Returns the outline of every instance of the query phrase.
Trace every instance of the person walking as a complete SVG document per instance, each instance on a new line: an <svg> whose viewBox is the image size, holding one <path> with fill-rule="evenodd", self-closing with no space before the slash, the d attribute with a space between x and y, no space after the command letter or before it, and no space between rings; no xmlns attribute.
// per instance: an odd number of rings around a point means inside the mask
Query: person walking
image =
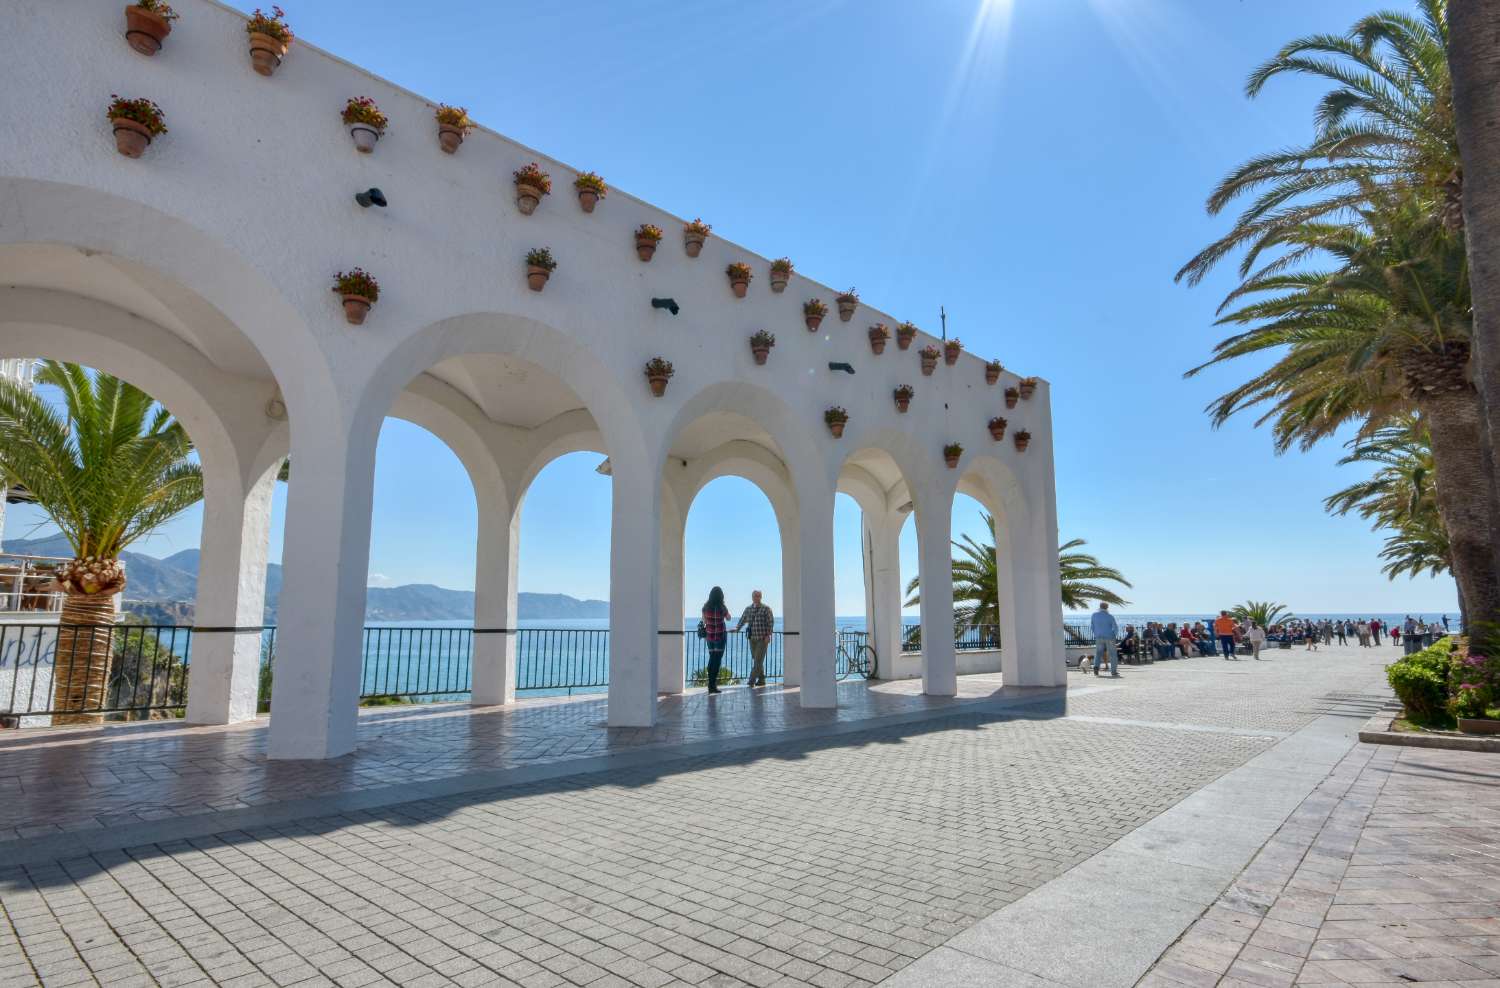
<svg viewBox="0 0 1500 988"><path fill-rule="evenodd" d="M1105 659L1109 660L1111 676L1118 678L1118 653L1116 642L1118 635L1118 625L1113 615L1109 613L1107 603L1101 602L1098 609L1091 617L1090 626L1095 639L1094 673L1097 677Z"/></svg>
<svg viewBox="0 0 1500 988"><path fill-rule="evenodd" d="M765 655L773 633L774 615L771 608L762 602L762 592L755 589L752 593L752 603L745 608L734 630L737 634L741 629L745 629L752 659L752 665L747 688L766 685L764 666Z"/></svg>
<svg viewBox="0 0 1500 988"><path fill-rule="evenodd" d="M1260 652L1266 640L1266 630L1253 620L1249 624L1246 636L1251 648L1252 657L1259 662Z"/></svg>
<svg viewBox="0 0 1500 988"><path fill-rule="evenodd" d="M1371 620L1370 625L1373 642L1373 645L1377 647L1381 645L1381 636L1382 622L1377 618Z"/></svg>
<svg viewBox="0 0 1500 988"><path fill-rule="evenodd" d="M1335 620L1333 628L1338 640L1338 644L1342 646L1347 645L1346 625L1343 620Z"/></svg>
<svg viewBox="0 0 1500 988"><path fill-rule="evenodd" d="M1235 639L1236 625L1234 620L1229 614L1227 610L1221 610L1220 615L1214 620L1214 628L1224 659L1229 660L1235 658Z"/></svg>
<svg viewBox="0 0 1500 988"><path fill-rule="evenodd" d="M1371 629L1368 623L1361 619L1355 626L1356 634L1361 647L1370 647L1371 643Z"/></svg>
<svg viewBox="0 0 1500 988"><path fill-rule="evenodd" d="M1305 630L1306 651L1317 651L1319 644L1319 635L1315 626L1310 621Z"/></svg>
<svg viewBox="0 0 1500 988"><path fill-rule="evenodd" d="M722 662L728 638L726 622L730 615L724 601L724 593L720 587L714 586L701 610L699 634L706 642L709 656L707 671L708 693L713 694L720 692L718 687Z"/></svg>

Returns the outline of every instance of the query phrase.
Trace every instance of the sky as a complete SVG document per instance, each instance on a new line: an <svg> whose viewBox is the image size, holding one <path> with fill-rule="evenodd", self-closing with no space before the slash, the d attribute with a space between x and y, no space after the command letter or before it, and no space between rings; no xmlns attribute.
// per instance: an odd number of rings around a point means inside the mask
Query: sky
<svg viewBox="0 0 1500 988"><path fill-rule="evenodd" d="M1172 281L1182 263L1229 225L1202 207L1213 184L1245 157L1308 139L1317 87L1285 79L1251 102L1242 93L1246 75L1292 37L1344 30L1361 15L1401 0L781 0L752 5L662 0L520 3L428 0L419 12L390 0L322 0L286 6L296 35L433 100L465 105L476 120L679 215L705 217L721 235L769 257L791 255L802 273L832 285L856 284L868 304L936 330L940 305L969 350L1052 382L1061 539L1077 537L1133 581L1128 612L1198 612L1269 597L1302 612L1456 610L1451 579L1388 581L1379 571L1380 537L1357 518L1328 518L1321 499L1362 475L1337 464L1338 444L1278 457L1248 417L1213 430L1203 406L1257 369L1249 362L1182 379L1220 337L1213 313L1231 285L1232 265L1193 290ZM459 462L434 437L405 422L387 421L378 451L370 582L473 587L475 502ZM520 590L608 598L609 480L593 472L598 456L571 453L544 470L528 495L523 519ZM686 583L690 609L717 582L737 604L758 586L780 607L780 546L770 505L749 482L725 477L702 491L688 516ZM858 507L841 495L836 517L837 613L862 613ZM196 544L200 514L191 511L138 548L161 556ZM960 496L954 534L981 530L978 505ZM37 533L35 516L13 510L5 537ZM916 573L912 525L902 540L903 578ZM278 492L271 557L279 559L285 490Z"/></svg>

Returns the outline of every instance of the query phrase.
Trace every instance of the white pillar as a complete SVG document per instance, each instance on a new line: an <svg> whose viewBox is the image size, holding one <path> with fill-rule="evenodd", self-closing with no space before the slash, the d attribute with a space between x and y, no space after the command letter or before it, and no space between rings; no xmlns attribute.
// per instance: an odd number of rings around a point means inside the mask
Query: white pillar
<svg viewBox="0 0 1500 988"><path fill-rule="evenodd" d="M780 511L777 517L781 548L782 582L781 621L784 630L800 630L802 623L802 588L800 511L789 505L784 514ZM783 686L801 686L803 669L801 635L784 635L782 637L783 659Z"/></svg>
<svg viewBox="0 0 1500 988"><path fill-rule="evenodd" d="M801 574L799 630L801 706L826 709L837 705L833 524L834 489L824 482L818 490L808 490L814 484L798 484Z"/></svg>
<svg viewBox="0 0 1500 988"><path fill-rule="evenodd" d="M867 553L868 583L867 626L870 636L870 643L877 655L877 666L880 678L892 678L901 652L901 606L903 598L900 577L899 540L904 515L893 510L877 515L865 515L863 529L868 546Z"/></svg>
<svg viewBox="0 0 1500 988"><path fill-rule="evenodd" d="M661 513L659 606L657 644L658 668L658 690L667 693L680 694L686 690L684 621L685 615L684 584L684 521L680 509L664 495Z"/></svg>
<svg viewBox="0 0 1500 988"><path fill-rule="evenodd" d="M375 446L379 423L352 431L333 412L294 423L285 535L283 590L280 597L268 755L274 759L312 759L337 757L355 748L367 578Z"/></svg>
<svg viewBox="0 0 1500 988"><path fill-rule="evenodd" d="M479 517L476 562L474 633L472 648L473 678L472 705L502 705L514 703L518 672L516 656L516 638L520 516L499 493L476 491Z"/></svg>
<svg viewBox="0 0 1500 988"><path fill-rule="evenodd" d="M193 724L228 724L256 717L271 514L277 470L269 471L246 492L238 476L225 469L205 463L204 501L186 722Z"/></svg>
<svg viewBox="0 0 1500 988"><path fill-rule="evenodd" d="M661 472L633 460L613 460L608 723L610 727L650 727L656 722L658 671L658 644L661 502Z"/></svg>
<svg viewBox="0 0 1500 988"><path fill-rule="evenodd" d="M1023 530L1012 531L1017 619L1017 675L1013 685L1042 687L1066 685L1066 669L1062 630L1060 574L1057 553L1059 544L1049 387L1044 383L1033 401L1032 421L1033 445L1020 459L1018 470L1030 518Z"/></svg>
<svg viewBox="0 0 1500 988"><path fill-rule="evenodd" d="M928 695L953 696L957 691L952 573L951 521L953 496L951 491L934 491L927 494L917 505L917 530L921 605L923 692Z"/></svg>

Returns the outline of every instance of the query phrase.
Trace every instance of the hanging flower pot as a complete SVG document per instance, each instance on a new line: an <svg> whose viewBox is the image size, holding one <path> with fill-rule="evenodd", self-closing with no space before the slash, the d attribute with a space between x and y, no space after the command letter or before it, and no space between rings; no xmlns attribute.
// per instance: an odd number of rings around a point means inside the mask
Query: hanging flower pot
<svg viewBox="0 0 1500 988"><path fill-rule="evenodd" d="M164 0L140 0L125 7L126 32L125 37L132 48L143 55L152 56L161 48L165 39L172 29L171 22L180 16Z"/></svg>
<svg viewBox="0 0 1500 988"><path fill-rule="evenodd" d="M684 225L684 246L687 256L694 258L698 257L711 230L711 226L696 218L691 222Z"/></svg>
<svg viewBox="0 0 1500 988"><path fill-rule="evenodd" d="M896 407L899 413L903 414L907 412L915 390L912 386L903 384L895 388L893 394Z"/></svg>
<svg viewBox="0 0 1500 988"><path fill-rule="evenodd" d="M271 15L267 15L257 8L247 22L246 28L249 39L250 57L254 71L264 76L271 76L283 60L293 39L293 33L285 21L284 11L278 6L273 6Z"/></svg>
<svg viewBox="0 0 1500 988"><path fill-rule="evenodd" d="M518 209L524 215L531 215L539 204L543 196L550 194L551 188L550 176L541 170L538 164L533 162L513 173L516 191Z"/></svg>
<svg viewBox="0 0 1500 988"><path fill-rule="evenodd" d="M119 153L130 158L139 158L151 144L154 137L167 132L162 111L153 101L146 99L128 99L113 94L111 103L107 110L107 117L111 124Z"/></svg>
<svg viewBox="0 0 1500 988"><path fill-rule="evenodd" d="M753 276L752 271L749 265L741 262L735 262L727 265L726 272L733 294L738 298L746 298L749 284Z"/></svg>
<svg viewBox="0 0 1500 988"><path fill-rule="evenodd" d="M834 438L842 438L849 416L845 408L835 406L825 410L825 422Z"/></svg>
<svg viewBox="0 0 1500 988"><path fill-rule="evenodd" d="M838 295L836 299L840 320L844 322L850 322L858 306L859 299L856 289L852 288L847 291Z"/></svg>
<svg viewBox="0 0 1500 988"><path fill-rule="evenodd" d="M335 275L334 293L341 296L343 306L347 322L352 325L362 325L370 309L378 299L380 292L378 282L370 275L357 267L346 273L342 271Z"/></svg>
<svg viewBox="0 0 1500 988"><path fill-rule="evenodd" d="M775 346L775 336L767 331L761 330L750 336L750 345L754 359L756 365L765 365L771 348Z"/></svg>
<svg viewBox="0 0 1500 988"><path fill-rule="evenodd" d="M1004 391L1004 399L1006 407L1011 409L1015 408L1020 396L1019 390L1014 387L1007 387Z"/></svg>
<svg viewBox="0 0 1500 988"><path fill-rule="evenodd" d="M348 126L356 149L361 153L371 153L388 125L388 119L370 97L355 97L348 100L342 114L343 123Z"/></svg>
<svg viewBox="0 0 1500 988"><path fill-rule="evenodd" d="M934 370L941 353L937 347L929 344L921 349L919 353L921 364L921 371L924 376L931 376Z"/></svg>
<svg viewBox="0 0 1500 988"><path fill-rule="evenodd" d="M673 364L661 357L653 357L645 366L644 370L653 396L660 397L664 395L669 380L674 374Z"/></svg>
<svg viewBox="0 0 1500 988"><path fill-rule="evenodd" d="M1036 389L1039 383L1039 379L1035 377L1028 377L1021 379L1018 383L1020 397L1024 400L1030 400L1034 395Z"/></svg>
<svg viewBox="0 0 1500 988"><path fill-rule="evenodd" d="M641 224L635 233L635 243L638 256L643 262L650 262L664 234L660 227L650 224Z"/></svg>
<svg viewBox="0 0 1500 988"><path fill-rule="evenodd" d="M450 155L456 153L463 141L475 124L468 118L466 108L440 104L434 112L438 127L438 139L441 150Z"/></svg>
<svg viewBox="0 0 1500 988"><path fill-rule="evenodd" d="M789 258L784 257L771 262L769 278L771 292L778 294L784 292L793 271L793 264Z"/></svg>
<svg viewBox="0 0 1500 988"><path fill-rule="evenodd" d="M1008 423L1006 419L1002 417L994 417L989 420L988 425L989 432L995 441L999 441L1003 440Z"/></svg>
<svg viewBox="0 0 1500 988"><path fill-rule="evenodd" d="M1026 430L1019 430L1013 436L1013 440L1017 451L1024 452L1029 445L1031 434Z"/></svg>
<svg viewBox="0 0 1500 988"><path fill-rule="evenodd" d="M944 341L944 356L945 364L949 366L955 365L962 350L962 344L959 339L955 338Z"/></svg>
<svg viewBox="0 0 1500 988"><path fill-rule="evenodd" d="M581 174L575 179L574 184L580 206L585 213L592 213L599 200L605 198L607 194L607 186L603 179L594 172L586 172Z"/></svg>
<svg viewBox="0 0 1500 988"><path fill-rule="evenodd" d="M1003 366L999 360L989 360L985 366L985 380L987 384L993 386L998 382Z"/></svg>
<svg viewBox="0 0 1500 988"><path fill-rule="evenodd" d="M882 354L890 337L890 330L882 323L877 323L869 328L868 337L872 351L876 355Z"/></svg>
<svg viewBox="0 0 1500 988"><path fill-rule="evenodd" d="M951 469L956 468L964 450L963 445L956 443L953 443L943 446L943 454L947 467Z"/></svg>
<svg viewBox="0 0 1500 988"><path fill-rule="evenodd" d="M816 332L828 311L828 307L820 299L814 298L805 303L803 307L804 319L809 332Z"/></svg>
<svg viewBox="0 0 1500 988"><path fill-rule="evenodd" d="M916 326L910 322L903 322L897 329L896 334L898 349L905 351L909 348L914 340L918 330Z"/></svg>
<svg viewBox="0 0 1500 988"><path fill-rule="evenodd" d="M534 292L542 292L552 272L557 268L557 263L546 246L530 250L526 257L528 287Z"/></svg>

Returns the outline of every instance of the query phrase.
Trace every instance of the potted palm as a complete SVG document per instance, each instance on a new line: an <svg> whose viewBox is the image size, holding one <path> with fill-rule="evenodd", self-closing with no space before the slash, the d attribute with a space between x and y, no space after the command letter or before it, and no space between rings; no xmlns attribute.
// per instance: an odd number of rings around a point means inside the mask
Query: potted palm
<svg viewBox="0 0 1500 988"><path fill-rule="evenodd" d="M1039 383L1039 379L1035 377L1022 378L1018 383L1019 389L1019 396L1024 400L1028 400L1032 398Z"/></svg>
<svg viewBox="0 0 1500 988"><path fill-rule="evenodd" d="M993 439L997 442L1003 440L1008 423L1005 418L996 416L990 419L988 423L988 429Z"/></svg>
<svg viewBox="0 0 1500 988"><path fill-rule="evenodd" d="M1029 431L1022 429L1013 434L1013 440L1017 451L1024 452L1029 445L1031 435Z"/></svg>
<svg viewBox="0 0 1500 988"><path fill-rule="evenodd" d="M370 275L357 267L348 272L340 272L335 276L334 293L341 296L347 322L352 325L362 325L369 311L378 299L380 291L378 282Z"/></svg>
<svg viewBox="0 0 1500 988"><path fill-rule="evenodd" d="M674 375L674 369L672 363L659 356L653 358L646 363L644 370L647 379L653 396L660 397L664 395L668 381Z"/></svg>
<svg viewBox="0 0 1500 988"><path fill-rule="evenodd" d="M997 383L1003 370L1003 364L997 359L988 360L985 366L985 380L987 384L992 386Z"/></svg>
<svg viewBox="0 0 1500 988"><path fill-rule="evenodd" d="M664 234L661 228L653 224L642 223L635 232L635 243L638 256L643 262L650 262Z"/></svg>
<svg viewBox="0 0 1500 988"><path fill-rule="evenodd" d="M75 558L57 568L57 586L64 596L56 630L56 655L69 657L52 668L52 725L99 723L114 671L116 597L127 585L120 557L124 549L202 499L202 475L186 431L151 396L106 373L48 360L40 362L35 383L54 387L61 401L12 380L0 379L0 477L27 490L66 539Z"/></svg>
<svg viewBox="0 0 1500 988"><path fill-rule="evenodd" d="M435 117L438 127L438 137L441 150L450 155L455 153L474 125L468 116L465 108L440 103L435 112Z"/></svg>
<svg viewBox="0 0 1500 988"><path fill-rule="evenodd" d="M750 345L755 363L763 366L767 361L770 350L775 344L775 336L766 330L759 330L750 337Z"/></svg>
<svg viewBox="0 0 1500 988"><path fill-rule="evenodd" d="M944 356L945 364L949 366L955 365L962 350L962 342L957 338L949 339L944 342Z"/></svg>
<svg viewBox="0 0 1500 988"><path fill-rule="evenodd" d="M726 272L733 294L738 298L746 298L749 284L753 276L752 270L748 264L741 262L734 262L727 265Z"/></svg>
<svg viewBox="0 0 1500 988"><path fill-rule="evenodd" d="M921 371L924 376L931 376L942 352L934 345L929 344L918 351L921 363Z"/></svg>
<svg viewBox="0 0 1500 988"><path fill-rule="evenodd" d="M542 171L537 163L533 162L520 169L513 172L518 208L523 215L531 215L539 204L543 196L550 194L551 188L550 174Z"/></svg>
<svg viewBox="0 0 1500 988"><path fill-rule="evenodd" d="M357 150L361 153L370 154L388 125L388 119L370 97L355 97L348 100L342 114L343 121L349 128L351 137Z"/></svg>
<svg viewBox="0 0 1500 988"><path fill-rule="evenodd" d="M606 197L607 193L607 186L603 179L596 173L591 171L580 174L573 182L580 206L585 213L592 213L598 201Z"/></svg>
<svg viewBox="0 0 1500 988"><path fill-rule="evenodd" d="M1019 399L1020 395L1018 388L1014 387L1007 387L1004 391L1004 399L1006 407L1011 409L1015 408Z"/></svg>
<svg viewBox="0 0 1500 988"><path fill-rule="evenodd" d="M943 446L943 454L945 462L948 468L955 469L965 448L960 443L950 443Z"/></svg>
<svg viewBox="0 0 1500 988"><path fill-rule="evenodd" d="M895 404L899 413L905 413L909 410L909 405L914 395L914 388L908 384L903 384L896 387L893 393Z"/></svg>
<svg viewBox="0 0 1500 988"><path fill-rule="evenodd" d="M856 289L851 288L836 297L836 302L839 312L840 320L844 322L850 322L858 306L859 298Z"/></svg>
<svg viewBox="0 0 1500 988"><path fill-rule="evenodd" d="M278 6L273 6L271 15L267 15L258 7L247 21L246 30L249 37L249 52L254 71L264 76L271 76L283 60L293 39L293 32L285 21L284 11Z"/></svg>
<svg viewBox="0 0 1500 988"><path fill-rule="evenodd" d="M803 307L805 323L809 332L816 332L828 311L828 307L819 298L813 298L806 302Z"/></svg>
<svg viewBox="0 0 1500 988"><path fill-rule="evenodd" d="M129 158L139 158L151 143L154 137L167 132L162 111L153 101L144 98L129 99L112 94L112 101L107 110L107 117L111 124L119 153Z"/></svg>
<svg viewBox="0 0 1500 988"><path fill-rule="evenodd" d="M143 55L152 56L161 48L165 39L172 29L171 22L180 16L164 0L139 0L125 7L126 32L125 37L132 48Z"/></svg>
<svg viewBox="0 0 1500 988"><path fill-rule="evenodd" d="M832 406L825 411L825 422L834 438L842 438L849 416L844 408L837 406Z"/></svg>
<svg viewBox="0 0 1500 988"><path fill-rule="evenodd" d="M552 273L558 266L548 247L532 248L526 255L527 275L528 286L532 291L541 292L544 288Z"/></svg>
<svg viewBox="0 0 1500 988"><path fill-rule="evenodd" d="M784 292L793 271L793 263L789 258L783 257L771 262L769 272L770 287L772 292L778 294Z"/></svg>
<svg viewBox="0 0 1500 988"><path fill-rule="evenodd" d="M883 353L891 334L887 326L883 323L878 323L871 326L868 331L868 337L872 351L876 355Z"/></svg>
<svg viewBox="0 0 1500 988"><path fill-rule="evenodd" d="M690 257L695 258L699 256L703 246L711 230L711 225L703 222L699 217L684 225L684 246L686 254Z"/></svg>
<svg viewBox="0 0 1500 988"><path fill-rule="evenodd" d="M918 330L916 326L908 321L902 323L897 327L896 334L898 349L903 351L908 350L914 340Z"/></svg>

